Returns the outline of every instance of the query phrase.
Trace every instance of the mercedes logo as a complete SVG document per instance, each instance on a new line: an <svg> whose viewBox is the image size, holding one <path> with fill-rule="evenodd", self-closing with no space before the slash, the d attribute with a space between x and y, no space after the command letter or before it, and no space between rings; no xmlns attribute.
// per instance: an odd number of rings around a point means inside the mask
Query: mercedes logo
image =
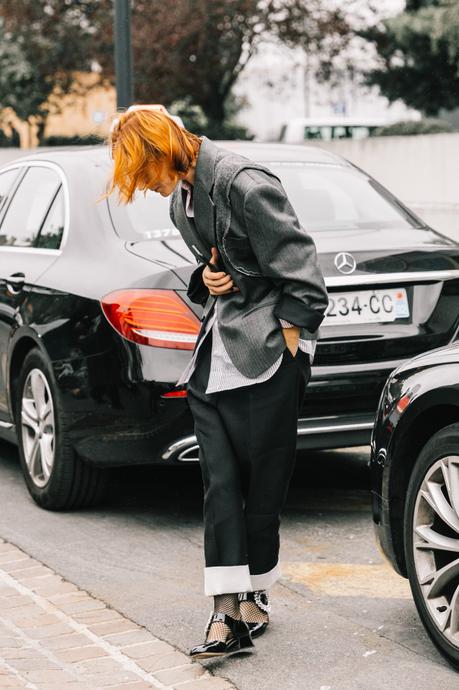
<svg viewBox="0 0 459 690"><path fill-rule="evenodd" d="M335 256L334 263L336 267L341 273L348 274L352 273L356 268L356 261L352 254L345 252L340 252Z"/></svg>

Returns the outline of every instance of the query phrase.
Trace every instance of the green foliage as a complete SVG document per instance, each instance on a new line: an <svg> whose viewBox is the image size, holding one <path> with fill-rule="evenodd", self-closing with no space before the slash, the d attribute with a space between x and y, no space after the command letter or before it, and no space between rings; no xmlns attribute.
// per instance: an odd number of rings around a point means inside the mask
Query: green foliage
<svg viewBox="0 0 459 690"><path fill-rule="evenodd" d="M42 138L40 145L45 146L59 146L82 145L95 145L104 143L104 138L96 134L90 134L88 135L75 135L71 136L57 135Z"/></svg>
<svg viewBox="0 0 459 690"><path fill-rule="evenodd" d="M382 93L392 102L400 98L409 106L419 109L428 115L436 115L442 109L451 110L459 105L459 3L452 0L441 0L433 1L426 0L408 3L408 9L396 17L385 21L378 26L359 33L374 44L379 55L379 66L366 74L367 84L378 85Z"/></svg>
<svg viewBox="0 0 459 690"><path fill-rule="evenodd" d="M191 103L189 98L174 103L170 108L170 112L181 117L186 128L190 131L199 135L205 135L211 139L220 140L249 140L253 139L253 135L244 127L233 122L231 117L226 118L223 122L212 121L208 119L201 108Z"/></svg>
<svg viewBox="0 0 459 690"><path fill-rule="evenodd" d="M175 0L169 3L156 1L136 0L132 5L132 41L135 75L135 103L160 102L167 106L179 100L189 99L205 113L204 127L210 132L228 136L245 136L244 131L231 124L231 91L236 81L256 51L260 42L269 38L317 54L324 63L328 54L335 55L350 32L341 10L330 9L328 0L241 0ZM94 61L102 68L101 81L107 85L115 83L113 51L113 0L0 0L0 109L10 106L21 119L39 121L41 140L49 112L59 112L61 96L76 90L73 74L77 70L89 71ZM85 95L82 87L78 95Z"/></svg>
<svg viewBox="0 0 459 690"><path fill-rule="evenodd" d="M425 134L445 133L455 131L450 123L441 119L427 118L417 121L400 121L387 126L376 129L372 136L401 136Z"/></svg>
<svg viewBox="0 0 459 690"><path fill-rule="evenodd" d="M208 123L201 131L200 133L205 135L211 139L218 140L251 140L255 137L244 126L238 125L229 121L225 121L221 123L214 121Z"/></svg>
<svg viewBox="0 0 459 690"><path fill-rule="evenodd" d="M9 147L19 147L19 141L17 135L13 133L9 136L4 130L0 128L0 148Z"/></svg>
<svg viewBox="0 0 459 690"><path fill-rule="evenodd" d="M0 33L0 108L11 107L20 119L26 119L31 115L39 113L40 105L50 96L50 87L43 83L38 72L34 70L31 63L21 45L14 35L4 32Z"/></svg>
<svg viewBox="0 0 459 690"><path fill-rule="evenodd" d="M135 100L139 103L159 102L169 107L176 101L188 98L205 113L208 123L222 123L229 117L228 104L233 86L263 40L270 38L292 46L301 46L304 50L315 51L325 56L330 46L335 50L339 38L348 33L349 29L339 10L329 10L328 0L215 0L175 0L169 3L138 0L133 4L132 21L132 41L135 71ZM111 30L106 21L105 26L100 25L98 32L100 39L96 46L96 58L107 76L113 74L113 60L106 44L111 39Z"/></svg>
<svg viewBox="0 0 459 690"><path fill-rule="evenodd" d="M441 4L441 0L406 0L406 11L415 11L425 7L437 6Z"/></svg>
<svg viewBox="0 0 459 690"><path fill-rule="evenodd" d="M2 0L0 4L0 109L12 108L20 119L27 121L35 120L39 127L39 136L41 140L48 115L60 111L61 96L71 93L81 95L86 91L75 83L73 71L78 70L90 71L94 40L93 30L89 21L103 5L105 14L110 15L110 9L107 5L107 0L81 0L74 2L61 0Z"/></svg>

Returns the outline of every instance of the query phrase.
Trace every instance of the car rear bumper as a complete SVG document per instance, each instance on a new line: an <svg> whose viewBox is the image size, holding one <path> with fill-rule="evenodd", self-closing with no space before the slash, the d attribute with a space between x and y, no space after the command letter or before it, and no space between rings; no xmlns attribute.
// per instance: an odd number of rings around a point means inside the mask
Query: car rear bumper
<svg viewBox="0 0 459 690"><path fill-rule="evenodd" d="M373 415L347 415L349 416L314 418L307 419L299 418L298 423L298 433L297 450L320 448L338 448L369 444L373 425ZM197 462L199 449L195 435L191 434L178 439L164 448L160 455L160 459L166 463L179 463Z"/></svg>

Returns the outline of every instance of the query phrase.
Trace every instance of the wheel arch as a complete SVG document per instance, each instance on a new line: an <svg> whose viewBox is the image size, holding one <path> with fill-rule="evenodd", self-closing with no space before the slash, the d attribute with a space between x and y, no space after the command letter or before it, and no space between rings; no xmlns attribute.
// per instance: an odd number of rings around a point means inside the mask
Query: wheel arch
<svg viewBox="0 0 459 690"><path fill-rule="evenodd" d="M437 432L451 424L459 422L459 400L442 402L442 395L425 396L430 399L428 406L425 399L419 406L417 410L412 410L405 423L400 424L392 441L391 461L386 492L387 501L390 506L390 524L392 545L399 571L403 576L407 577L403 533L403 524L408 484L417 459L422 449L431 437Z"/></svg>
<svg viewBox="0 0 459 690"><path fill-rule="evenodd" d="M8 392L12 416L15 418L16 409L14 409L15 401L15 392L22 365L28 353L33 349L38 349L43 353L43 349L34 337L30 334L26 334L16 340L13 345L10 355L8 386Z"/></svg>

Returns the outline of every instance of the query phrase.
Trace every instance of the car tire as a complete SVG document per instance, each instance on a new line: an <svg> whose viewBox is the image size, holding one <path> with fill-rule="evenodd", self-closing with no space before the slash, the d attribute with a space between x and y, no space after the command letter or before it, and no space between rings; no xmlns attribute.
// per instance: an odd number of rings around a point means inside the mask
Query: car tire
<svg viewBox="0 0 459 690"><path fill-rule="evenodd" d="M84 462L78 457L71 444L68 431L69 419L61 404L59 390L55 381L51 366L39 349L33 349L25 357L15 388L15 417L21 466L27 487L33 499L40 507L50 510L63 510L93 505L101 499L104 489L103 472L98 468L93 467Z"/></svg>
<svg viewBox="0 0 459 690"><path fill-rule="evenodd" d="M416 607L426 631L437 648L455 669L459 668L459 423L444 428L433 435L419 455L409 481L404 518L404 538L407 572Z"/></svg>

